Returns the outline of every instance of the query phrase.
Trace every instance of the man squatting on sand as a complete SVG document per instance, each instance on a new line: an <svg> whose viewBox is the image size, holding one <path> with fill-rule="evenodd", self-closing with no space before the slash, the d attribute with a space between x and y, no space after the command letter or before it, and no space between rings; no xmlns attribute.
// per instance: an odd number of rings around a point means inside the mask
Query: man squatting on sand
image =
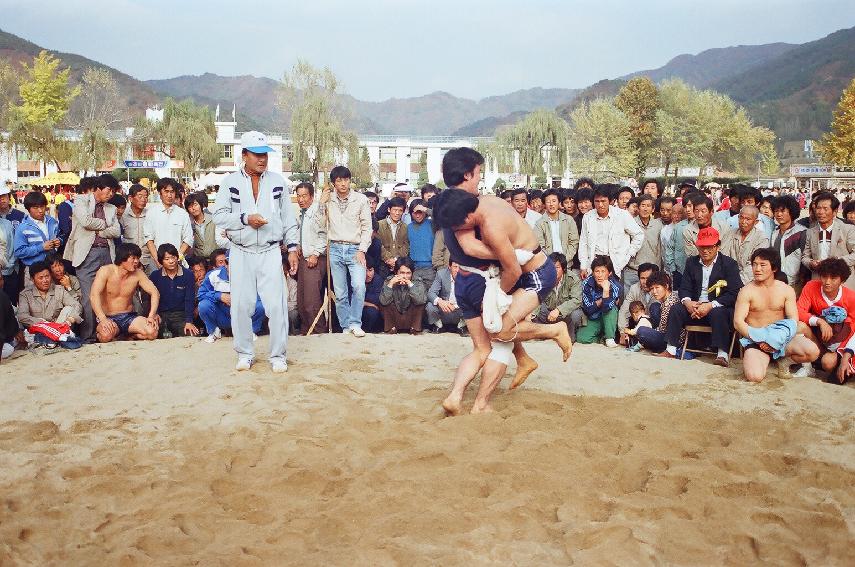
<svg viewBox="0 0 855 567"><path fill-rule="evenodd" d="M759 383L764 379L770 360L777 360L786 356L799 364L814 361L819 355L819 348L805 335L798 332L799 315L795 290L774 277L780 269L780 256L774 249L760 248L751 255L751 264L753 280L743 287L738 294L734 311L734 328L743 336L740 341L744 348L743 361L743 370L746 380Z"/></svg>
<svg viewBox="0 0 855 567"><path fill-rule="evenodd" d="M441 228L452 260L462 265L456 281L455 294L473 342L473 351L462 360L456 372L452 390L442 405L450 415L460 414L463 394L479 369L483 369L479 390L472 408L473 414L491 410L490 396L504 375L513 353L517 356L518 371L510 388L518 387L537 366L521 347L521 341L536 339L552 339L561 347L565 361L570 357L572 346L567 327L563 322L547 325L531 323L528 318L555 285L557 276L554 265L542 251L531 228L505 201L496 197L478 195L477 190L483 158L478 152L468 148L458 148L447 153L443 160L443 176L450 189L439 194L434 205L434 218L437 226ZM502 319L502 331L491 336L486 332L481 314L487 280L479 274L497 263L501 268L500 285L503 291L512 295L512 304Z"/></svg>
<svg viewBox="0 0 855 567"><path fill-rule="evenodd" d="M96 334L98 342L107 343L123 335L136 340L153 340L158 337L159 323L157 312L159 301L159 294L158 290L140 267L141 250L136 244L124 243L116 247L114 263L98 269L90 293L90 301L96 320ZM133 306L133 297L139 288L150 295L150 309L147 317L138 316Z"/></svg>
<svg viewBox="0 0 855 567"><path fill-rule="evenodd" d="M282 273L282 258L280 244L284 241L287 246L289 274L296 275L298 263L297 247L298 241L297 223L291 207L284 178L276 172L267 171L269 153L273 151L264 135L259 132L252 131L243 134L241 141L243 162L238 172L230 174L221 181L213 217L218 228L225 229L231 243L229 260L231 289L231 302L230 309L234 348L238 355L236 371L249 370L254 362L254 349L252 319L259 296L269 321L270 341L270 362L273 371L279 373L287 372L286 349L288 330L287 289Z"/></svg>

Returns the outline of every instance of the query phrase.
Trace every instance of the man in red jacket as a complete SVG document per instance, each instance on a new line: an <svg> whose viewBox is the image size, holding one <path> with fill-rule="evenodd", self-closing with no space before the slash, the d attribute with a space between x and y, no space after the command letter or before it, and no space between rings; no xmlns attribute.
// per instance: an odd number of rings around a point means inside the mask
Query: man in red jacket
<svg viewBox="0 0 855 567"><path fill-rule="evenodd" d="M820 364L823 370L835 376L838 382L842 384L855 373L852 363L852 357L855 350L855 291L844 286L844 282L850 277L851 270L844 260L837 258L829 258L819 262L815 270L820 279L810 281L805 285L797 302L800 322L799 331L812 340L820 347ZM795 376L807 374L799 372Z"/></svg>

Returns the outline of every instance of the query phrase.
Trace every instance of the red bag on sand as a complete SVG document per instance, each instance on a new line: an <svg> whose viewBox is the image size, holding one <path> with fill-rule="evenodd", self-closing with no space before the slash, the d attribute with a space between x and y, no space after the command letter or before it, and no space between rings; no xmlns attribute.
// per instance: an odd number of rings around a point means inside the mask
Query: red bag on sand
<svg viewBox="0 0 855 567"><path fill-rule="evenodd" d="M64 323L45 322L32 325L27 329L32 335L40 334L45 336L54 341L59 342L63 336L69 334L71 330L70 325Z"/></svg>

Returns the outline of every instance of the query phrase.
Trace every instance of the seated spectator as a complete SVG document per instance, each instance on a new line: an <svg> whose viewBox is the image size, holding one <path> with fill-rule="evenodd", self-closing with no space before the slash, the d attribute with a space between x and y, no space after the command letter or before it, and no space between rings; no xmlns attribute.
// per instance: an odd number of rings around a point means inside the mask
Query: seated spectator
<svg viewBox="0 0 855 567"><path fill-rule="evenodd" d="M647 280L647 285L652 299L649 308L651 327L644 327L636 330L635 336L640 346L654 353L659 353L665 350L667 343L666 334L668 321L671 310L680 304L679 293L673 290L671 278L665 272L659 271L651 274ZM679 337L680 346L685 338L685 330Z"/></svg>
<svg viewBox="0 0 855 567"><path fill-rule="evenodd" d="M383 318L380 303L380 295L384 282L377 274L377 270L376 265L369 262L366 271L366 290L362 315L362 328L365 332L378 333L383 327Z"/></svg>
<svg viewBox="0 0 855 567"><path fill-rule="evenodd" d="M112 265L101 266L97 271L90 295L90 301L97 325L96 334L98 342L109 342L120 336L127 336L133 339L144 340L155 340L158 335L157 309L159 301L159 292L140 267L141 250L136 244L122 244L116 248L116 258ZM134 311L132 297L139 287L150 295L151 306L147 317L140 316Z"/></svg>
<svg viewBox="0 0 855 567"><path fill-rule="evenodd" d="M54 284L61 286L75 298L80 303L82 299L82 293L79 279L74 275L67 274L65 263L60 255L51 254L46 257L45 262L49 267L52 279Z"/></svg>
<svg viewBox="0 0 855 567"><path fill-rule="evenodd" d="M205 276L207 273L207 262L204 257L192 256L187 259L189 267L193 275L195 291L197 293L199 288L204 280Z"/></svg>
<svg viewBox="0 0 855 567"><path fill-rule="evenodd" d="M198 336L200 332L193 322L196 296L193 275L189 270L185 270L180 264L178 250L171 243L164 243L157 248L158 262L162 266L160 270L154 270L149 277L160 294L158 310L160 333L160 338L167 338L185 336Z"/></svg>
<svg viewBox="0 0 855 567"><path fill-rule="evenodd" d="M462 312L458 306L454 292L454 280L459 270L459 265L455 262L449 262L449 266L438 271L427 295L428 300L426 306L427 319L431 332L440 332L444 329L455 330L463 337L467 334L465 322L462 318Z"/></svg>
<svg viewBox="0 0 855 567"><path fill-rule="evenodd" d="M820 347L819 366L841 385L855 372L852 366L852 354L855 349L855 292L844 285L851 274L851 269L845 260L838 258L828 258L817 263L814 272L819 279L809 281L805 285L797 302L800 324L798 330ZM812 370L804 366L793 376L806 376L812 374Z"/></svg>
<svg viewBox="0 0 855 567"><path fill-rule="evenodd" d="M617 331L618 313L618 307L623 291L620 281L615 273L611 260L605 256L596 256L590 264L591 275L587 277L583 283L582 292L582 309L588 319L587 324L577 331L577 342L584 344L591 344L604 338L606 346L612 348L618 346L614 339Z"/></svg>
<svg viewBox="0 0 855 567"><path fill-rule="evenodd" d="M197 293L199 315L205 326L207 334L205 341L209 343L213 343L222 337L222 329L231 329L231 300L228 262L224 254L215 256L211 254L215 262L225 262L223 266L213 268L205 277ZM261 330L264 317L264 309L258 297L252 319L253 334L257 335Z"/></svg>
<svg viewBox="0 0 855 567"><path fill-rule="evenodd" d="M545 298L535 315L534 322L543 324L563 321L567 326L571 340L575 342L577 330L582 326L584 314L581 308L582 294L582 283L578 275L573 271L567 271L567 260L563 253L554 252L548 256L555 263L558 283Z"/></svg>
<svg viewBox="0 0 855 567"><path fill-rule="evenodd" d="M47 253L56 251L61 247L62 243L58 236L58 222L52 217L46 215L47 200L43 193L31 190L24 199L24 206L29 214L14 231L14 254L26 267L45 260Z"/></svg>
<svg viewBox="0 0 855 567"><path fill-rule="evenodd" d="M287 292L288 328L288 335L298 334L302 331L307 331L317 313L312 314L312 318L305 321L301 321L300 312L298 308L298 282L291 277L287 251L282 256L283 275L285 280L285 288Z"/></svg>
<svg viewBox="0 0 855 567"><path fill-rule="evenodd" d="M623 329L623 332L628 335L629 350L636 352L640 350L641 346L636 337L638 329L652 328L651 320L645 308L644 304L640 301L636 300L631 302L629 307L630 317L627 327Z"/></svg>
<svg viewBox="0 0 855 567"><path fill-rule="evenodd" d="M210 255L208 259L208 265L211 270L223 267L228 265L228 254L226 250L222 248L218 248L213 251Z"/></svg>
<svg viewBox="0 0 855 567"><path fill-rule="evenodd" d="M422 331L422 318L427 300L427 289L421 281L413 280L413 263L407 256L396 259L394 273L386 278L380 294L380 303L384 319L384 332L392 334L402 331L418 334Z"/></svg>
<svg viewBox="0 0 855 567"><path fill-rule="evenodd" d="M12 303L8 295L3 290L4 278L0 273L0 359L8 358L13 353L16 343L16 338L20 331L19 326Z"/></svg>
<svg viewBox="0 0 855 567"><path fill-rule="evenodd" d="M733 330L733 311L738 293L742 286L739 267L734 259L719 253L721 243L718 231L712 227L707 227L700 230L696 240L691 244L698 249L700 255L687 258L679 293L681 304L670 310L667 326L667 347L659 356L676 358L678 346L681 346L680 337L688 324L710 326L712 330L710 345L718 351L714 364L724 367L729 367L729 352Z"/></svg>
<svg viewBox="0 0 855 567"><path fill-rule="evenodd" d="M52 279L50 269L47 263L39 261L30 265L28 271L34 285L26 289L19 295L18 312L18 320L23 328L28 329L32 326L39 323L55 323L71 325L82 322L82 310L80 302L76 299L61 285L55 285Z"/></svg>
<svg viewBox="0 0 855 567"><path fill-rule="evenodd" d="M642 263L637 269L639 280L626 288L619 312L618 317L618 329L621 330L620 344L629 346L628 335L622 331L628 327L630 316L630 304L635 301L640 301L643 305L646 311L652 299L647 281L650 276L660 270L656 264L648 263Z"/></svg>

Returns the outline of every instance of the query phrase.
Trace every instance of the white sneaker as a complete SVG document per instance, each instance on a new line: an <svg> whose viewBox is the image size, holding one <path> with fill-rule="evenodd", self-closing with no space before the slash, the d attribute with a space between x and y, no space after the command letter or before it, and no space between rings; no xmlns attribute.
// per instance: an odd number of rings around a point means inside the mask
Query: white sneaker
<svg viewBox="0 0 855 567"><path fill-rule="evenodd" d="M243 358L239 358L235 368L238 371L245 371L250 369L254 361L250 358L245 358L241 357Z"/></svg>
<svg viewBox="0 0 855 567"><path fill-rule="evenodd" d="M254 333L253 334L253 342L256 342L258 340L258 336Z"/></svg>
<svg viewBox="0 0 855 567"><path fill-rule="evenodd" d="M618 344L612 339L606 339L605 342L605 346L609 348L614 348L618 346Z"/></svg>
<svg viewBox="0 0 855 567"><path fill-rule="evenodd" d="M815 376L815 371L811 364L807 364L805 365L800 365L800 368L796 372L792 372L791 374L793 378L806 378Z"/></svg>
<svg viewBox="0 0 855 567"><path fill-rule="evenodd" d="M222 335L221 330L217 327L213 333L209 335L205 338L205 342L211 344L215 342L222 337Z"/></svg>
<svg viewBox="0 0 855 567"><path fill-rule="evenodd" d="M288 367L286 361L281 359L271 360L272 369L274 373L283 373L287 372Z"/></svg>
<svg viewBox="0 0 855 567"><path fill-rule="evenodd" d="M343 328L342 330L342 334L347 334L351 333L352 329L350 328Z"/></svg>
<svg viewBox="0 0 855 567"><path fill-rule="evenodd" d="M366 333L364 331L361 327L353 327L350 329L350 333L351 331L355 337L360 337L358 338L364 337Z"/></svg>

